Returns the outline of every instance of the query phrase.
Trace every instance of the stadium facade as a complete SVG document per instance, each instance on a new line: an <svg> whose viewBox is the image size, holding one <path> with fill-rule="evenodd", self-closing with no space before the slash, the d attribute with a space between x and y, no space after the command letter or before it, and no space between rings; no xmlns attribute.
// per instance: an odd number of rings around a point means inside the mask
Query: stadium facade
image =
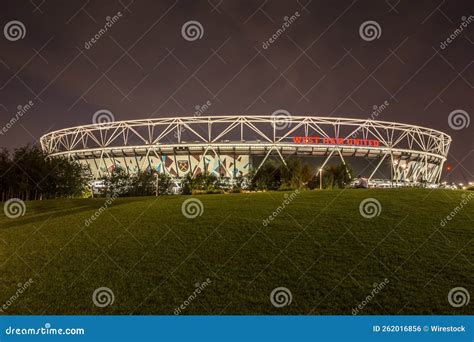
<svg viewBox="0 0 474 342"><path fill-rule="evenodd" d="M94 178L106 177L115 167L121 167L131 173L152 169L178 179L191 172L194 176L204 171L231 179L240 174L246 176L252 169L257 171L268 158L277 158L285 165L288 157L293 156L313 159L316 174L335 159L345 164L350 159L362 160L365 165L361 171L370 179L383 171L384 178L394 182L421 183L439 183L452 139L447 134L433 129L392 122L343 118L303 116L271 115L265 116L233 116L177 117L108 122L67 128L48 133L40 138L42 148L49 156L66 156L84 164Z"/></svg>

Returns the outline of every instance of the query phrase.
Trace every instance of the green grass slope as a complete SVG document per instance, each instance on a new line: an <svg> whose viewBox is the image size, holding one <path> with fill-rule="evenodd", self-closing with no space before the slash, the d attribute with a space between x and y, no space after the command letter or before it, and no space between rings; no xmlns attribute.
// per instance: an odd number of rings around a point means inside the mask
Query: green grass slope
<svg viewBox="0 0 474 342"><path fill-rule="evenodd" d="M308 191L299 193L266 227L261 222L274 212L291 193L287 192L193 196L202 202L204 210L201 216L191 219L182 215L182 203L191 196L179 196L117 199L89 226L84 225L86 220L104 205L104 199L66 200L27 202L25 215L16 219L0 217L0 309L6 314L174 314L176 308L183 304L182 314L352 314L352 310L366 300L359 314L474 314L474 200L469 201L444 227L439 223L468 195L467 191L395 190L369 190ZM448 303L448 292L455 287L465 287L473 297L468 305L456 308ZM373 218L364 218L359 212L359 203L366 198L376 198L381 204L381 214ZM94 290L100 287L109 287L114 293L114 303L102 308L94 305L92 298ZM292 294L291 304L280 308L273 306L269 294L277 287L286 287ZM374 285L386 280L388 284L370 299ZM210 283L199 294L195 292L197 283L201 284L208 279ZM17 288L31 278L33 283L18 295Z"/></svg>

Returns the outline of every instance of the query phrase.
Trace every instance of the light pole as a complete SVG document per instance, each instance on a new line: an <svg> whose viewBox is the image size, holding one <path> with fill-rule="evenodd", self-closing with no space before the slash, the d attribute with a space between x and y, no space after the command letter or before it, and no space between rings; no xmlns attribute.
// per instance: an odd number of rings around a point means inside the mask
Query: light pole
<svg viewBox="0 0 474 342"><path fill-rule="evenodd" d="M322 190L322 184L323 176L322 178L323 168L321 168L319 169L320 177L320 190Z"/></svg>

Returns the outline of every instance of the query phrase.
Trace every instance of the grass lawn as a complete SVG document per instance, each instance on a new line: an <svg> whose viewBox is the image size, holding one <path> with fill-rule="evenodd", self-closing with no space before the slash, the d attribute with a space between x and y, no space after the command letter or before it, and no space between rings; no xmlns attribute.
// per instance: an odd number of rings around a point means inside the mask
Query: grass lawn
<svg viewBox="0 0 474 342"><path fill-rule="evenodd" d="M372 189L368 190L303 191L266 226L262 224L292 192L275 192L244 194L126 198L117 199L87 227L85 221L104 205L105 199L56 200L26 202L26 215L15 219L0 216L0 308L4 314L156 314L173 315L176 308L183 304L182 314L349 314L372 293L374 284L387 284L365 304L358 314L474 314L474 198L443 227L440 223L470 192L465 191L402 189ZM448 292L455 287L465 287L470 293L472 302L457 309L448 303ZM365 218L359 212L359 203L369 197L379 200L382 208L379 217ZM197 198L202 202L204 210L201 216L191 219L182 215L181 204L188 198ZM103 307L95 306L91 296L98 287L109 287L115 296L113 304ZM270 300L270 294L276 287L286 287L292 294L292 303L283 307L275 307ZM195 291L197 283L202 284L209 278L210 282L195 298L188 299ZM31 278L33 282L15 299L19 283L23 284Z"/></svg>

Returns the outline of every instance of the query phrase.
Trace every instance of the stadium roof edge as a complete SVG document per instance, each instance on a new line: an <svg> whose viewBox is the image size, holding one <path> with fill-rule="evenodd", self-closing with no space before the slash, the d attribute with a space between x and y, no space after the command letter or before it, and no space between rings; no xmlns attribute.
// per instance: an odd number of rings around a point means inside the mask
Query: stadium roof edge
<svg viewBox="0 0 474 342"><path fill-rule="evenodd" d="M174 117L152 118L145 119L123 120L115 121L108 123L96 123L67 127L49 132L48 132L41 136L40 140L44 137L57 133L66 132L69 130L86 129L99 129L108 125L155 123L171 123L174 121L192 121L197 124L200 121L208 121L214 119L221 119L234 120L240 118L253 120L260 119L267 119L278 118L271 115L222 115L212 116L208 115L206 116L194 116ZM369 123L384 125L394 125L400 128L410 128L421 129L425 131L438 134L446 138L447 138L450 143L452 139L447 133L428 127L389 121L365 119L336 117L314 116L290 116L288 120L297 120L297 121L306 119L325 120L337 122L350 122Z"/></svg>

